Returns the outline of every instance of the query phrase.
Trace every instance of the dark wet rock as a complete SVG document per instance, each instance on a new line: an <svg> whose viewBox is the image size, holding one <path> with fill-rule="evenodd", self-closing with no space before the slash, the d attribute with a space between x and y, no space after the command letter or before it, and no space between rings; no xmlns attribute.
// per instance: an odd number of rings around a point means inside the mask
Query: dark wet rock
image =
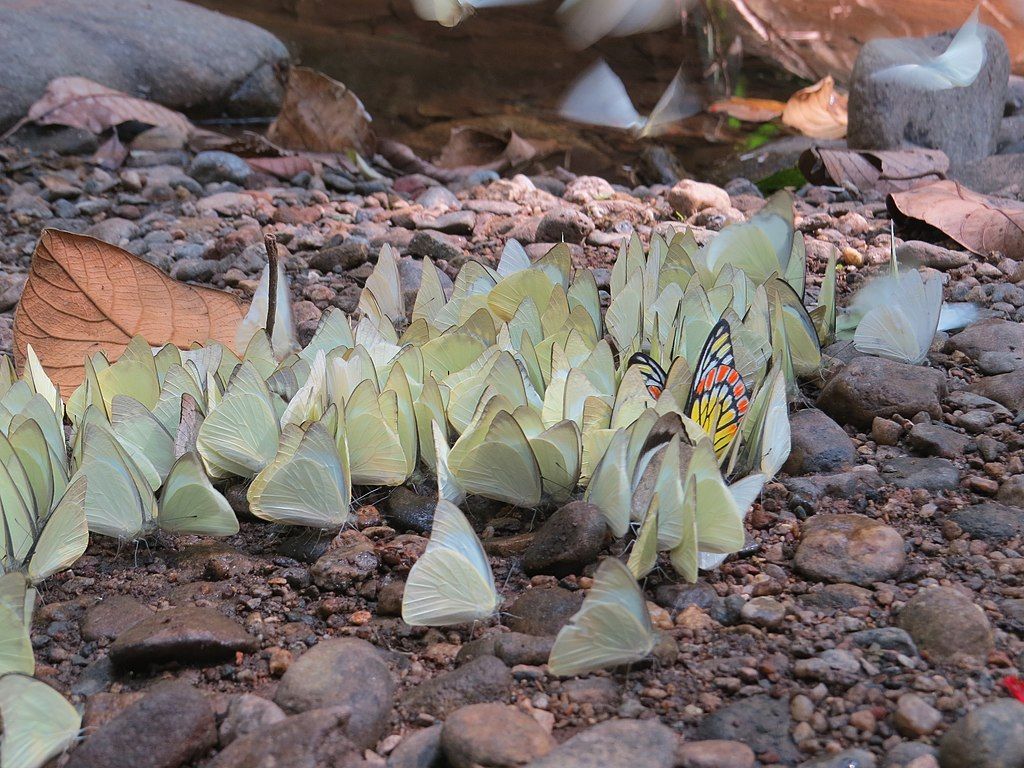
<svg viewBox="0 0 1024 768"><path fill-rule="evenodd" d="M390 524L398 530L412 531L418 533L429 533L433 523L433 518L437 503L436 498L426 495L421 495L403 486L399 486L390 493L385 509L386 518Z"/></svg>
<svg viewBox="0 0 1024 768"><path fill-rule="evenodd" d="M278 111L283 93L281 76L289 59L284 45L268 32L251 24L177 0L160 0L143 7L129 0L95 0L85 8L74 0L55 0L33 7L5 6L0 11L0 63L5 74L4 96L0 99L0 128L6 128L25 114L53 78L69 75L82 76L131 94L144 94L154 101L192 114L273 115Z"/></svg>
<svg viewBox="0 0 1024 768"><path fill-rule="evenodd" d="M78 679L71 687L72 694L82 696L91 696L107 689L114 681L116 673L109 656L104 656L89 663L83 670Z"/></svg>
<svg viewBox="0 0 1024 768"><path fill-rule="evenodd" d="M313 710L292 716L235 740L208 764L208 768L248 768L268 766L278 766L292 768L361 768L365 767L360 748L348 738L345 728L350 712L346 707Z"/></svg>
<svg viewBox="0 0 1024 768"><path fill-rule="evenodd" d="M219 151L206 151L196 154L188 168L188 174L201 184L217 182L228 182L241 185L252 175L252 170L246 161L240 157L229 152Z"/></svg>
<svg viewBox="0 0 1024 768"><path fill-rule="evenodd" d="M846 611L852 608L873 604L873 593L865 588L846 583L826 584L819 590L811 591L798 597L801 605L823 612Z"/></svg>
<svg viewBox="0 0 1024 768"><path fill-rule="evenodd" d="M202 693L185 682L167 681L152 687L144 697L132 704L90 734L86 741L73 751L66 768L176 768L200 757L218 742L213 709Z"/></svg>
<svg viewBox="0 0 1024 768"><path fill-rule="evenodd" d="M82 619L80 628L82 640L95 641L103 639L115 639L124 632L143 620L153 616L153 612L147 607L133 598L115 594L87 609Z"/></svg>
<svg viewBox="0 0 1024 768"><path fill-rule="evenodd" d="M877 763L874 755L866 750L855 748L850 748L834 754L822 756L799 764L799 768L876 768Z"/></svg>
<svg viewBox="0 0 1024 768"><path fill-rule="evenodd" d="M506 624L511 630L531 635L555 635L579 609L583 599L582 592L571 592L560 587L536 588L527 590L510 605L507 610L509 614Z"/></svg>
<svg viewBox="0 0 1024 768"><path fill-rule="evenodd" d="M516 707L503 704L484 703L465 706L450 714L444 724L441 739L442 749L452 768L514 768L548 753L555 745L555 741L536 720Z"/></svg>
<svg viewBox="0 0 1024 768"><path fill-rule="evenodd" d="M917 647L908 632L898 627L880 627L852 633L846 637L845 641L856 647L868 649L874 647L885 650L901 653L909 657L913 657L918 655Z"/></svg>
<svg viewBox="0 0 1024 768"><path fill-rule="evenodd" d="M408 245L409 254L422 257L429 257L435 261L441 259L458 263L465 259L464 240L455 236L445 234L431 230L423 230L415 232Z"/></svg>
<svg viewBox="0 0 1024 768"><path fill-rule="evenodd" d="M942 768L1018 768L1024 764L1024 704L1012 699L1000 699L977 707L959 720L947 731L940 744L939 761Z"/></svg>
<svg viewBox="0 0 1024 768"><path fill-rule="evenodd" d="M1024 536L1024 509L995 502L986 502L958 510L948 516L972 537L997 542L1005 541L1020 536Z"/></svg>
<svg viewBox="0 0 1024 768"><path fill-rule="evenodd" d="M366 239L354 236L343 239L339 243L327 246L313 253L308 259L309 266L324 273L335 271L343 271L353 269L367 262L370 257L370 243Z"/></svg>
<svg viewBox="0 0 1024 768"><path fill-rule="evenodd" d="M946 395L945 377L940 371L920 366L915 366L874 357L856 357L827 382L818 399L817 406L840 422L851 424L865 430L870 429L874 417L890 418L896 414L909 418L924 410L937 420L942 414L940 402Z"/></svg>
<svg viewBox="0 0 1024 768"><path fill-rule="evenodd" d="M933 269L945 271L962 267L971 262L972 256L968 251L954 251L934 244L916 240L909 240L897 247L897 257L901 263L912 264L918 263Z"/></svg>
<svg viewBox="0 0 1024 768"><path fill-rule="evenodd" d="M989 376L978 379L969 387L970 392L980 395L996 402L1015 413L1024 409L1024 369L1019 369L1011 372L993 376Z"/></svg>
<svg viewBox="0 0 1024 768"><path fill-rule="evenodd" d="M326 553L331 546L336 533L317 529L297 527L293 530L287 531L276 548L277 553L283 556L306 563L313 563Z"/></svg>
<svg viewBox="0 0 1024 768"><path fill-rule="evenodd" d="M937 661L946 661L958 652L984 659L993 647L992 631L985 613L969 598L957 590L947 587L936 586L924 589L909 600L897 617L897 624L909 633L921 651Z"/></svg>
<svg viewBox="0 0 1024 768"><path fill-rule="evenodd" d="M971 443L971 439L967 436L941 424L928 422L916 424L912 427L908 435L908 443L912 450L923 456L937 456L950 459L961 458Z"/></svg>
<svg viewBox="0 0 1024 768"><path fill-rule="evenodd" d="M790 418L792 450L782 470L791 475L802 475L831 472L856 463L857 457L856 449L852 440L840 426L821 410L811 408L796 412Z"/></svg>
<svg viewBox="0 0 1024 768"><path fill-rule="evenodd" d="M959 483L959 472L953 462L947 459L937 458L900 457L885 461L881 468L884 480L900 488L912 489L921 488L935 493L955 489Z"/></svg>
<svg viewBox="0 0 1024 768"><path fill-rule="evenodd" d="M387 768L445 768L444 755L441 748L441 740L442 724L439 723L428 728L416 731L406 736L390 754L387 761Z"/></svg>
<svg viewBox="0 0 1024 768"><path fill-rule="evenodd" d="M344 727L345 734L356 744L367 748L376 743L386 727L391 710L394 686L390 671L377 650L366 641L353 638L324 640L290 664L278 687L274 700L285 712L296 713L328 707L343 707L349 709L351 714Z"/></svg>
<svg viewBox="0 0 1024 768"><path fill-rule="evenodd" d="M539 665L547 662L554 640L551 636L536 636L514 632L499 634L495 639L494 646L494 654L511 667L520 664Z"/></svg>
<svg viewBox="0 0 1024 768"><path fill-rule="evenodd" d="M596 560L604 541L607 527L604 515L598 507L583 501L574 501L560 508L541 526L531 544L524 553L523 566L527 574L551 574L559 577L581 572L583 568Z"/></svg>
<svg viewBox="0 0 1024 768"><path fill-rule="evenodd" d="M566 741L543 757L527 764L527 768L639 768L672 768L675 762L677 738L673 731L656 720L610 720L591 727Z"/></svg>
<svg viewBox="0 0 1024 768"><path fill-rule="evenodd" d="M316 560L311 569L311 575L314 583L321 589L333 591L342 591L370 577L380 565L379 559L372 542L359 531L347 530L341 532L331 543L327 551Z"/></svg>
<svg viewBox="0 0 1024 768"><path fill-rule="evenodd" d="M434 717L443 718L460 707L471 704L505 701L509 694L512 682L511 670L495 656L481 656L451 671L431 679L408 691L402 699L402 706L409 714L426 713Z"/></svg>
<svg viewBox="0 0 1024 768"><path fill-rule="evenodd" d="M927 90L906 79L876 78L876 74L891 66L916 62L918 57L933 57L945 51L953 35L952 31L922 39L902 39L896 44L887 40L870 40L860 49L851 77L849 103L850 122L847 138L850 146L872 149L899 149L914 145L943 150L954 163L985 158L995 152L1010 68L1006 43L998 32L982 25L985 42L985 59L978 76L969 86L939 90Z"/></svg>
<svg viewBox="0 0 1024 768"><path fill-rule="evenodd" d="M903 539L895 529L880 522L858 514L836 515L819 515L811 518L804 526L802 537L794 558L794 567L808 578L832 582L845 582L863 586L893 578L902 570L905 560Z"/></svg>
<svg viewBox="0 0 1024 768"><path fill-rule="evenodd" d="M765 762L794 763L798 758L798 751L790 736L791 720L788 701L764 695L758 695L737 701L705 717L697 729L697 737L703 739L717 739L745 742Z"/></svg>
<svg viewBox="0 0 1024 768"><path fill-rule="evenodd" d="M751 748L741 742L721 740L701 740L683 742L678 747L676 753L676 768L753 768L755 761L755 756Z"/></svg>
<svg viewBox="0 0 1024 768"><path fill-rule="evenodd" d="M711 606L719 597L712 586L705 582L699 581L693 584L679 583L660 584L654 591L654 600L657 604L673 612L679 612L692 605L705 609Z"/></svg>
<svg viewBox="0 0 1024 768"><path fill-rule="evenodd" d="M871 495L885 484L877 471L872 465L861 465L846 471L793 478L786 478L785 485L790 494L790 506L803 506L813 510L824 497L851 499L860 494Z"/></svg>
<svg viewBox="0 0 1024 768"><path fill-rule="evenodd" d="M1024 368L1024 324L996 318L989 318L971 324L961 332L951 336L947 344L949 348L960 351L979 364L986 356L997 355L1012 361L1012 369Z"/></svg>
<svg viewBox="0 0 1024 768"><path fill-rule="evenodd" d="M227 711L219 727L219 739L222 747L226 746L237 739L263 730L285 719L286 715L278 705L267 699L251 694L241 694L233 697L228 705Z"/></svg>
<svg viewBox="0 0 1024 768"><path fill-rule="evenodd" d="M206 664L233 659L238 652L251 653L258 649L259 643L236 622L211 608L177 607L150 616L120 634L110 649L110 657L115 666L121 669L143 669L152 664L177 663Z"/></svg>
<svg viewBox="0 0 1024 768"><path fill-rule="evenodd" d="M537 228L535 239L539 242L557 243L561 242L574 243L582 243L595 228L594 222L585 214L573 208L565 207L553 210L544 215Z"/></svg>

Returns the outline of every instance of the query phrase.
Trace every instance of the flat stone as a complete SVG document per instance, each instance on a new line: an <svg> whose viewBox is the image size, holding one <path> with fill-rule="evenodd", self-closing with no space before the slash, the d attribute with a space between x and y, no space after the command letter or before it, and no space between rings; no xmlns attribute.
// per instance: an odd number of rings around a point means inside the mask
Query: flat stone
<svg viewBox="0 0 1024 768"><path fill-rule="evenodd" d="M942 416L941 401L946 395L945 377L940 371L920 366L914 366L874 357L866 356L855 358L828 381L820 394L816 405L839 422L851 424L865 431L871 428L874 417L888 418L899 415L909 418L924 410L937 420Z"/></svg>
<svg viewBox="0 0 1024 768"><path fill-rule="evenodd" d="M942 271L960 268L971 262L973 256L967 251L955 251L930 243L914 240L908 240L897 247L897 258L901 263L910 264L919 263L927 267Z"/></svg>
<svg viewBox="0 0 1024 768"><path fill-rule="evenodd" d="M936 458L900 457L885 461L881 468L884 480L899 488L912 489L920 488L936 493L957 488L959 484L959 471L949 459Z"/></svg>
<svg viewBox="0 0 1024 768"><path fill-rule="evenodd" d="M917 453L924 456L937 456L951 459L962 458L971 443L971 439L967 436L941 424L927 422L916 424L912 427L908 435L908 445Z"/></svg>
<svg viewBox="0 0 1024 768"><path fill-rule="evenodd" d="M386 729L392 706L394 684L389 669L374 646L363 640L352 638L323 640L292 663L280 681L274 700L285 712L296 713L331 707L343 707L351 711L344 728L345 735L355 744L368 748L375 744Z"/></svg>
<svg viewBox="0 0 1024 768"><path fill-rule="evenodd" d="M375 573L380 564L374 545L364 534L354 530L343 530L331 543L326 552L317 559L310 570L314 584L324 590L342 592L352 586L365 580Z"/></svg>
<svg viewBox="0 0 1024 768"><path fill-rule="evenodd" d="M997 353L1013 361L1012 370L1024 368L1024 324L996 318L989 318L971 324L962 331L950 337L947 343L947 347L961 352L973 360L978 362L984 355Z"/></svg>
<svg viewBox="0 0 1024 768"><path fill-rule="evenodd" d="M963 653L983 660L993 648L992 631L984 611L962 593L949 587L933 586L920 591L909 600L897 617L897 625L909 633L921 651L937 661L947 661L957 653Z"/></svg>
<svg viewBox="0 0 1024 768"><path fill-rule="evenodd" d="M684 179L675 184L667 195L669 204L675 212L686 218L706 209L715 209L725 211L731 207L731 200L728 193L723 189L715 185L688 179Z"/></svg>
<svg viewBox="0 0 1024 768"><path fill-rule="evenodd" d="M407 735L391 753L388 757L386 768L444 768L444 757L441 746L441 734L443 726L440 722L428 728L419 730Z"/></svg>
<svg viewBox="0 0 1024 768"><path fill-rule="evenodd" d="M513 602L507 609L509 615L505 623L511 630L531 635L556 635L559 631L579 609L583 601L583 592L571 592L560 587L528 589Z"/></svg>
<svg viewBox="0 0 1024 768"><path fill-rule="evenodd" d="M103 639L115 639L124 632L143 620L153 616L153 611L143 604L129 596L113 595L87 609L82 619L80 629L82 639L86 641L97 641Z"/></svg>
<svg viewBox="0 0 1024 768"><path fill-rule="evenodd" d="M177 768L202 756L218 742L213 708L203 694L183 681L166 681L153 686L143 698L129 705L117 715L92 732L86 740L72 752L66 768Z"/></svg>
<svg viewBox="0 0 1024 768"><path fill-rule="evenodd" d="M873 39L864 44L858 54L850 80L848 142L850 146L871 149L899 149L916 146L940 149L955 163L985 158L995 152L1010 68L1007 46L1001 35L990 27L980 25L986 53L979 74L972 83L964 87L935 90L917 85L909 78L880 78L875 75L889 67L910 63L942 54L949 45L953 31L923 38Z"/></svg>
<svg viewBox="0 0 1024 768"><path fill-rule="evenodd" d="M679 612L692 605L704 609L708 608L718 600L718 596L711 584L701 581L692 584L677 583L661 584L655 589L654 600L657 604L673 612Z"/></svg>
<svg viewBox="0 0 1024 768"><path fill-rule="evenodd" d="M859 495L871 495L885 484L876 468L870 465L860 465L848 470L839 472L804 476L784 479L784 483L790 494L790 506L803 506L811 510L816 509L820 502L827 497L846 499L852 499Z"/></svg>
<svg viewBox="0 0 1024 768"><path fill-rule="evenodd" d="M881 650L894 651L910 657L918 656L918 650L909 633L899 627L878 627L851 633L845 640L854 646L867 649L877 647Z"/></svg>
<svg viewBox="0 0 1024 768"><path fill-rule="evenodd" d="M676 753L676 768L753 768L755 761L754 752L746 745L738 741L715 740L685 741L678 746Z"/></svg>
<svg viewBox="0 0 1024 768"><path fill-rule="evenodd" d="M248 768L278 766L290 768L363 768L362 750L346 736L346 723L351 712L346 707L316 709L289 717L262 729L236 739L207 764L207 768Z"/></svg>
<svg viewBox="0 0 1024 768"><path fill-rule="evenodd" d="M514 632L499 634L494 640L494 654L511 667L522 664L533 665L540 665L547 662L554 643L554 638L550 636L537 636Z"/></svg>
<svg viewBox="0 0 1024 768"><path fill-rule="evenodd" d="M1024 369L1019 369L1003 374L983 377L974 381L969 388L970 392L987 398L996 402L1015 413L1024 409Z"/></svg>
<svg viewBox="0 0 1024 768"><path fill-rule="evenodd" d="M1024 509L995 502L986 502L961 509L949 515L949 519L957 523L960 527L974 538L998 542L1024 535Z"/></svg>
<svg viewBox="0 0 1024 768"><path fill-rule="evenodd" d="M420 230L415 233L409 242L408 251L411 255L430 258L435 261L442 259L452 262L458 262L465 257L465 240L457 236L444 234L433 230Z"/></svg>
<svg viewBox="0 0 1024 768"><path fill-rule="evenodd" d="M932 706L916 693L905 693L899 697L894 718L894 723L898 731L905 736L918 737L927 735L935 731L942 722L942 713Z"/></svg>
<svg viewBox="0 0 1024 768"><path fill-rule="evenodd" d="M792 725L788 700L776 699L766 695L758 695L737 701L705 717L696 730L697 738L738 741L746 744L758 755L771 755L772 759L764 762L793 763L799 759L799 753L790 735Z"/></svg>
<svg viewBox="0 0 1024 768"><path fill-rule="evenodd" d="M120 634L110 649L110 657L115 666L121 669L142 669L152 664L176 663L207 664L233 659L238 652L251 653L259 649L259 643L236 622L212 608L177 607L150 616Z"/></svg>
<svg viewBox="0 0 1024 768"><path fill-rule="evenodd" d="M790 417L791 439L791 450L788 458L782 469L789 475L801 475L832 472L856 463L857 459L856 449L852 440L841 427L826 414L818 409L810 408L796 412Z"/></svg>
<svg viewBox="0 0 1024 768"><path fill-rule="evenodd" d="M836 584L826 584L822 589L806 593L798 598L801 605L823 612L846 611L852 608L873 604L873 593L865 588L846 583L838 583Z"/></svg>
<svg viewBox="0 0 1024 768"><path fill-rule="evenodd" d="M533 541L524 553L523 566L527 574L550 574L560 577L581 572L585 566L595 562L602 548L607 530L606 520L599 508L584 501L574 501L562 507L549 517L537 532Z"/></svg>
<svg viewBox="0 0 1024 768"><path fill-rule="evenodd" d="M281 708L272 701L252 694L241 694L231 698L227 711L219 727L220 745L225 746L241 737L264 730L268 727L284 720L287 716Z"/></svg>
<svg viewBox="0 0 1024 768"><path fill-rule="evenodd" d="M585 214L573 208L564 207L548 212L541 220L536 230L535 241L557 243L561 242L574 243L582 243L595 228L594 222Z"/></svg>
<svg viewBox="0 0 1024 768"><path fill-rule="evenodd" d="M1024 704L1013 699L1005 698L981 705L957 721L945 734L940 744L939 761L942 768L1018 768L1024 764Z"/></svg>
<svg viewBox="0 0 1024 768"><path fill-rule="evenodd" d="M201 184L216 182L228 182L241 185L252 175L252 170L245 160L238 156L229 152L219 151L206 151L196 154L188 168L188 174Z"/></svg>
<svg viewBox="0 0 1024 768"><path fill-rule="evenodd" d="M339 243L327 246L318 250L308 258L309 266L324 273L335 271L343 271L353 269L367 262L370 257L370 242L364 238L352 236L344 239Z"/></svg>
<svg viewBox="0 0 1024 768"><path fill-rule="evenodd" d="M452 768L514 768L550 752L556 743L549 733L533 718L516 707L497 703L484 703L465 706L450 714L444 724L441 739L442 749Z"/></svg>
<svg viewBox="0 0 1024 768"><path fill-rule="evenodd" d="M471 704L506 701L511 688L512 676L510 669L500 660L493 656L481 656L451 671L428 680L409 690L402 698L402 707L410 714L425 713L437 718L443 718L460 707Z"/></svg>
<svg viewBox="0 0 1024 768"><path fill-rule="evenodd" d="M528 768L640 768L674 768L677 738L674 732L656 720L608 720L581 732L560 745L543 757L526 764Z"/></svg>
<svg viewBox="0 0 1024 768"><path fill-rule="evenodd" d="M563 682L561 690L569 701L576 704L588 704L596 708L610 708L618 705L622 697L621 685L613 678L589 676L577 679L570 679Z"/></svg>
<svg viewBox="0 0 1024 768"><path fill-rule="evenodd" d="M801 540L794 558L794 567L809 579L832 582L844 582L863 586L893 578L902 570L905 560L903 539L894 528L862 515L848 514L844 515L815 515L805 524Z"/></svg>
<svg viewBox="0 0 1024 768"><path fill-rule="evenodd" d="M764 628L773 629L782 626L787 612L784 605L771 597L763 596L753 598L744 605L740 612L740 616L742 621Z"/></svg>

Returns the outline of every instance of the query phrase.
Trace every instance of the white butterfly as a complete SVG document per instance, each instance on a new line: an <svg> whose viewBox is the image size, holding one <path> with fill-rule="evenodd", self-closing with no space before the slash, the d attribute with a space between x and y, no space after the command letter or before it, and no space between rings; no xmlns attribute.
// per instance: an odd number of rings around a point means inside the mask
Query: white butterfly
<svg viewBox="0 0 1024 768"><path fill-rule="evenodd" d="M575 81L561 103L559 110L560 115L573 121L630 130L642 137L655 136L664 132L669 125L698 113L701 108L701 99L687 89L681 70L675 76L650 114L645 118L635 108L621 80L602 59L597 61Z"/></svg>
<svg viewBox="0 0 1024 768"><path fill-rule="evenodd" d="M435 21L445 27L454 27L473 14L477 9L517 5L530 4L538 0L412 0L413 7L416 13L422 18L429 21Z"/></svg>
<svg viewBox="0 0 1024 768"><path fill-rule="evenodd" d="M276 312L272 343L274 353L280 360L298 348L295 332L287 278L283 265L278 265ZM268 264L264 268L248 312L238 326L235 338L235 349L245 349L253 336L265 329L269 305L269 291L270 273Z"/></svg>
<svg viewBox="0 0 1024 768"><path fill-rule="evenodd" d="M82 720L75 708L50 686L34 678L18 674L9 674L0 678L0 718L3 722L3 734L0 740L0 768L40 768L69 747L77 739Z"/></svg>
<svg viewBox="0 0 1024 768"><path fill-rule="evenodd" d="M620 37L659 30L682 21L682 13L693 3L683 0L565 0L557 11L562 20L566 35L577 48L585 48L607 36Z"/></svg>
<svg viewBox="0 0 1024 768"><path fill-rule="evenodd" d="M34 658L29 631L35 594L24 575L19 572L9 572L0 577L0 676L13 672L30 675L34 672Z"/></svg>
<svg viewBox="0 0 1024 768"><path fill-rule="evenodd" d="M932 273L924 277L914 269L897 277L878 278L872 285L880 283L886 300L870 309L859 322L854 337L854 347L865 353L915 365L924 362L938 326L942 305L942 284L940 275Z"/></svg>
<svg viewBox="0 0 1024 768"><path fill-rule="evenodd" d="M944 53L935 57L925 50L921 50L921 44L917 41L893 40L882 41L895 58L907 59L909 53L917 62L896 65L882 69L873 75L874 79L901 82L929 91L970 86L978 77L985 59L985 38L978 22L978 9L975 10L958 31Z"/></svg>
<svg viewBox="0 0 1024 768"><path fill-rule="evenodd" d="M446 626L488 618L496 612L498 598L489 561L474 530L458 507L444 499L439 499L434 517L430 540L424 553L413 566L406 581L402 607L403 621L414 626Z"/></svg>
<svg viewBox="0 0 1024 768"><path fill-rule="evenodd" d="M593 585L579 610L558 633L548 661L550 673L560 676L578 675L604 668L638 661L644 658L653 650L656 640L644 597L628 567L615 558L606 558L595 573Z"/></svg>

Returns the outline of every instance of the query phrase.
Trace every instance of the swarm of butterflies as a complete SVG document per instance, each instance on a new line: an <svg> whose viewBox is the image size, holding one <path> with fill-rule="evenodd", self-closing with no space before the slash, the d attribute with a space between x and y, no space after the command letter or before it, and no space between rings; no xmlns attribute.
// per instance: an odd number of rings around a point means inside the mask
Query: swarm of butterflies
<svg viewBox="0 0 1024 768"><path fill-rule="evenodd" d="M655 234L646 253L636 236L621 249L604 296L590 269L573 269L568 248L559 244L535 262L512 240L495 266L467 261L446 296L437 267L426 257L413 307L405 307L397 254L385 245L360 297L358 322L331 308L304 349L295 344L285 279L280 280L273 343L263 329L268 303L266 274L238 339L241 355L217 343L185 350L134 339L115 362L98 353L85 360L85 382L65 401L30 347L20 379L6 357L0 363L0 710L4 725L0 768L38 766L66 747L78 727L77 713L49 687L35 680L28 633L35 583L70 566L84 553L90 532L131 542L166 532L226 536L238 532L238 519L221 491L226 482L245 482L251 514L269 522L329 529L346 524L355 486L394 486L436 477L438 503L429 545L407 577L402 616L411 625L451 625L494 617L500 602L484 547L460 507L469 496L527 508L557 505L581 494L602 511L612 535L633 539L628 560L604 559L578 615L559 633L549 661L553 674L570 675L642 659L656 642L638 580L658 567L660 556L688 581L744 546L744 518L766 482L780 470L790 451L788 408L799 379L819 369L822 344L846 337L865 352L911 363L923 362L943 312L940 279L892 264L889 274L868 283L841 313L836 310L836 261L833 253L814 307L806 310L804 239L794 234L792 197L781 192L748 222L730 226L701 248L689 231L667 240Z"/></svg>

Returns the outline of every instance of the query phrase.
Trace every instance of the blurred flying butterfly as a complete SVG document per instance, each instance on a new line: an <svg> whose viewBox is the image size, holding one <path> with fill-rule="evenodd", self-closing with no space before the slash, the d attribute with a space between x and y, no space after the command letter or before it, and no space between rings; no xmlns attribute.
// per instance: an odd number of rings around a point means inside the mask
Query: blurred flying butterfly
<svg viewBox="0 0 1024 768"><path fill-rule="evenodd" d="M667 374L660 364L649 355L642 352L636 352L629 359L628 364L639 366L644 377L644 382L649 392L654 399L658 399L665 388L667 381Z"/></svg>
<svg viewBox="0 0 1024 768"><path fill-rule="evenodd" d="M749 399L746 393L746 386L736 367L730 328L728 321L720 320L712 330L698 359L685 411L711 437L716 454L721 457L732 443L738 433L739 421L749 408Z"/></svg>

